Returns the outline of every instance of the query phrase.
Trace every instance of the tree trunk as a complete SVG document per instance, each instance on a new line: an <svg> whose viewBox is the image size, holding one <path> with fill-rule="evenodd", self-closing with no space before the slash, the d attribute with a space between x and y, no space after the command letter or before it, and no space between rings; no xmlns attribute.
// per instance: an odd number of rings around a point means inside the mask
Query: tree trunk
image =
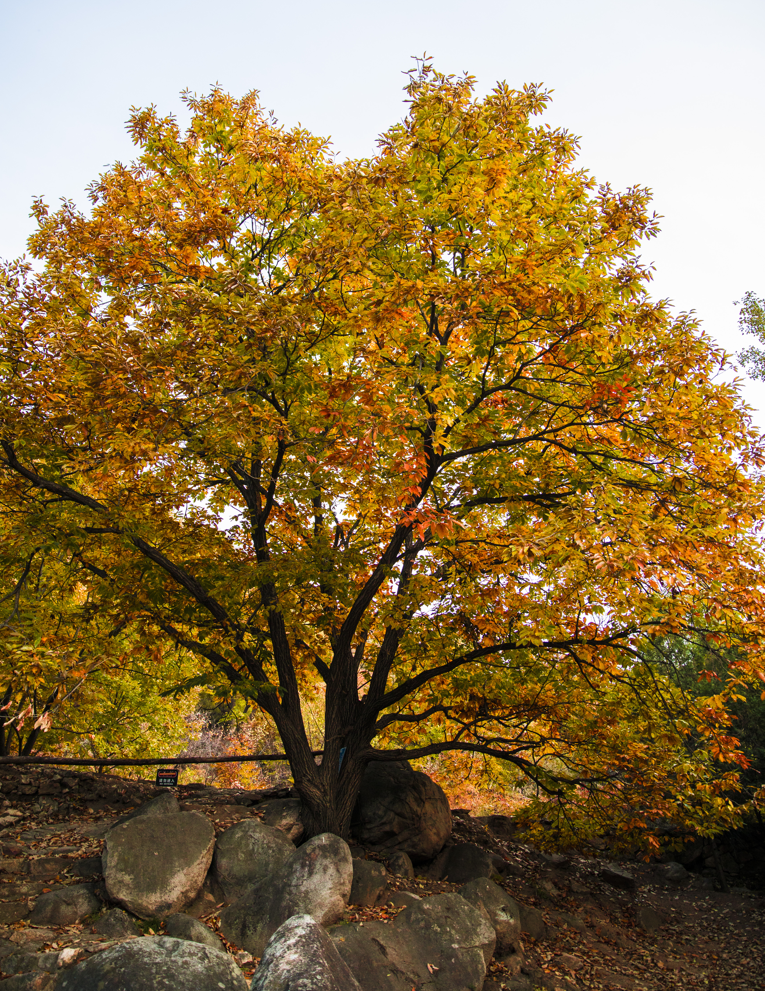
<svg viewBox="0 0 765 991"><path fill-rule="evenodd" d="M299 774L293 764L293 777L303 808L302 816L307 838L327 832L337 834L347 841L350 836L351 819L360 787L365 763L344 754L342 764L339 758L335 761L326 752L321 765L314 765L314 769L308 773Z"/></svg>
<svg viewBox="0 0 765 991"><path fill-rule="evenodd" d="M713 836L710 841L712 849L714 863L717 877L720 888L723 893L729 893L729 888L725 874L722 865L716 841Z"/></svg>

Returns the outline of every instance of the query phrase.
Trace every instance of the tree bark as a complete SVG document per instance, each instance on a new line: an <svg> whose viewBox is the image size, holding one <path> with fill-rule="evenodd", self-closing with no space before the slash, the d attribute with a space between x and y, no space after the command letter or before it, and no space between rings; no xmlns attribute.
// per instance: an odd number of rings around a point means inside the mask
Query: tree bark
<svg viewBox="0 0 765 991"><path fill-rule="evenodd" d="M716 874L720 888L723 893L729 893L730 890L727 881L722 865L716 841L713 836L710 841L712 850Z"/></svg>
<svg viewBox="0 0 765 991"><path fill-rule="evenodd" d="M311 780L294 781L303 806L303 821L308 837L327 832L336 834L347 840L350 836L351 819L360 787L365 764L357 759L349 759L345 754L341 763L324 759Z"/></svg>

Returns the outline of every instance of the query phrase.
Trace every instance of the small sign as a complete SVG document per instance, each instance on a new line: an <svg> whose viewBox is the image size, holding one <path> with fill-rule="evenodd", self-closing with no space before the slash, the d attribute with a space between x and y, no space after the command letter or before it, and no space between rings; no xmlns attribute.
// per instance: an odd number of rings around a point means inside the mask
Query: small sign
<svg viewBox="0 0 765 991"><path fill-rule="evenodd" d="M158 786L169 787L173 787L177 786L178 780L178 768L165 768L157 770L156 777L156 783Z"/></svg>

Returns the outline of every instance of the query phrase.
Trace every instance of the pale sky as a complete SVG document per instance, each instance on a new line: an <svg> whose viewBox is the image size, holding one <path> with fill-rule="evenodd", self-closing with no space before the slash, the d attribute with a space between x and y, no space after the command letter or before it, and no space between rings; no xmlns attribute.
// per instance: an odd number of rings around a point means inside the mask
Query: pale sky
<svg viewBox="0 0 765 991"><path fill-rule="evenodd" d="M32 198L40 194L53 206L63 196L85 205L84 187L116 160L129 161L134 152L123 127L131 106L155 104L162 113L182 113L178 93L187 88L201 94L216 82L236 96L255 88L285 126L299 122L317 134L331 137L340 155L371 155L377 135L403 116L403 72L426 51L439 71L474 74L481 94L503 79L514 88L536 81L555 91L547 120L581 136L581 162L599 180L620 189L635 184L651 187L663 234L646 245L642 257L655 264L654 296L671 298L677 310L695 310L708 333L731 353L741 348L734 303L747 289L765 297L765 197L761 188L765 147L765 0L507 0L503 1L393 0L378 5L348 0L294 0L289 4L251 0L153 0L90 0L0 0L0 85L4 94L0 183L0 258L21 255L33 226L28 216ZM745 383L744 393L765 430L765 384Z"/></svg>

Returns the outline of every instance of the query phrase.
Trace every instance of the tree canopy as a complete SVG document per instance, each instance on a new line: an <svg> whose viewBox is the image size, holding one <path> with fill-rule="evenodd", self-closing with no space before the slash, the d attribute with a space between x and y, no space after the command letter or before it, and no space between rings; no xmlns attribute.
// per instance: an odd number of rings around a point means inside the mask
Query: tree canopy
<svg viewBox="0 0 765 991"><path fill-rule="evenodd" d="M0 476L3 522L19 547L49 546L88 571L90 595L106 613L193 653L274 719L313 830L345 833L366 763L459 750L501 759L532 779L563 822L602 812L626 826L670 812L704 824L726 814L739 753L725 714L725 691L760 667L760 448L735 387L717 378L726 361L691 318L650 299L639 247L658 230L645 188L616 192L577 167L575 137L534 120L549 102L542 89L498 87L477 100L472 79L441 76L426 62L409 76L407 117L382 135L372 158L338 161L327 144L301 128L282 129L251 95L185 96L191 120L186 130L152 108L133 111L129 126L139 157L113 167L90 186L90 210L35 204L34 265L21 260L4 266L0 323ZM736 668L713 702L689 704L642 652L644 642L691 628L736 648ZM301 705L324 693L324 760L312 757Z"/></svg>

